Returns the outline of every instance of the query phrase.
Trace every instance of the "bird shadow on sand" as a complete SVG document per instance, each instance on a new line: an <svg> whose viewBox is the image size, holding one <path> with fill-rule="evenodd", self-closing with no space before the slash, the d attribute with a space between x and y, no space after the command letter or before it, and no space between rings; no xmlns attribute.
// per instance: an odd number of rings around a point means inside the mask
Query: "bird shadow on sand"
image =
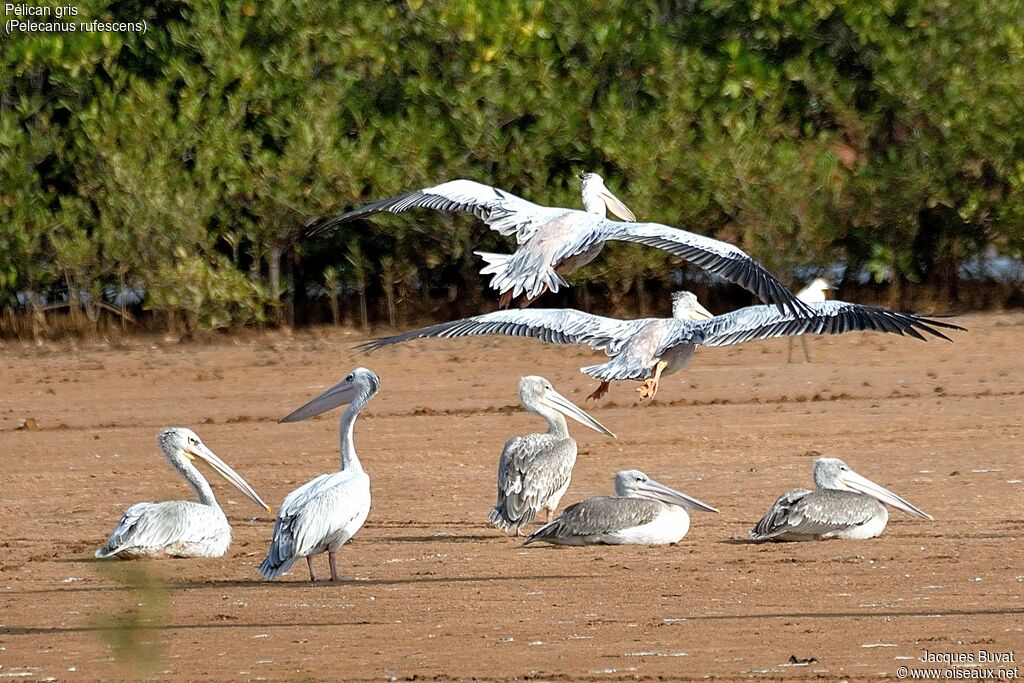
<svg viewBox="0 0 1024 683"><path fill-rule="evenodd" d="M416 535L396 536L386 537L378 540L387 542L416 543L453 542L483 542L505 540L507 536L491 534L430 534L426 535Z"/></svg>

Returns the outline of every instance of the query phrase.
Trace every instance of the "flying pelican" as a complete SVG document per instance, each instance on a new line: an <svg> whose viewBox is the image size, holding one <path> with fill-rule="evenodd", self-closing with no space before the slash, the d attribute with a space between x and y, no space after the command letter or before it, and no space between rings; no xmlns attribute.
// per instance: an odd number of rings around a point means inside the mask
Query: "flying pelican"
<svg viewBox="0 0 1024 683"><path fill-rule="evenodd" d="M829 281L821 277L816 278L796 294L797 298L807 303L819 303L827 300L827 291L834 290ZM811 362L808 346L805 337L799 337L806 362ZM792 363L793 338L789 337L787 340L787 364Z"/></svg>
<svg viewBox="0 0 1024 683"><path fill-rule="evenodd" d="M564 415L613 438L614 434L555 390L547 379L537 376L527 376L520 379L519 389L521 402L526 409L544 418L548 423L547 433L512 437L506 444L499 462L497 478L497 501L489 516L489 523L505 530L514 529L518 537L522 528L529 524L541 509L546 509L548 521L568 487L577 455L577 444L569 434Z"/></svg>
<svg viewBox="0 0 1024 683"><path fill-rule="evenodd" d="M312 582L318 581L311 556L327 551L332 581L339 581L336 563L336 552L361 528L367 517L371 505L370 481L357 456L353 439L354 424L359 413L379 390L379 377L370 370L360 367L352 371L346 378L279 421L283 423L304 420L344 404L350 404L339 420L341 471L320 475L292 492L284 499L277 517L268 555L260 567L260 574L269 581L288 571L296 560L305 556Z"/></svg>
<svg viewBox="0 0 1024 683"><path fill-rule="evenodd" d="M678 292L673 295L673 317L621 320L593 315L570 309L503 310L430 326L397 335L372 340L358 346L369 351L419 338L450 338L491 334L532 337L554 344L584 344L606 353L612 359L605 363L581 368L582 372L601 381L601 385L588 397L597 400L605 394L611 381L645 380L638 390L641 400L655 397L661 375L674 373L686 364L698 346L723 346L761 339L808 334L834 334L869 330L911 336L924 341L922 332L950 341L935 327L960 330L965 328L915 315L833 300L808 304L811 314L798 316L767 305L746 307L726 314L711 317L690 292Z"/></svg>
<svg viewBox="0 0 1024 683"><path fill-rule="evenodd" d="M501 306L506 306L512 298L525 294L529 303L547 290L555 292L566 283L562 276L592 261L608 240L635 242L667 251L746 289L763 301L798 314L807 309L786 287L740 249L728 243L656 223L634 223L635 217L605 186L602 178L594 173L584 173L580 175L585 211L538 205L491 186L464 179L456 180L377 201L335 217L314 222L306 235L312 236L350 220L383 212L400 213L413 208L426 208L449 212L471 212L499 234L516 237L518 248L512 255L477 252L488 264L480 273L493 275L490 286L502 293ZM606 207L626 222L613 221L606 218Z"/></svg>
<svg viewBox="0 0 1024 683"><path fill-rule="evenodd" d="M569 506L554 520L539 528L525 541L524 545L539 541L555 544L577 546L598 544L617 545L654 545L675 544L687 534L691 523L686 508L718 513L714 507L655 481L639 470L619 471L615 477L615 496L594 497Z"/></svg>
<svg viewBox="0 0 1024 683"><path fill-rule="evenodd" d="M167 428L158 433L157 441L164 455L170 463L185 479L196 493L198 501L141 502L129 507L104 546L95 551L96 558L217 557L223 556L231 542L231 527L208 482L191 462L197 458L205 462L248 497L267 510L271 510L245 480L208 448L192 430L185 428Z"/></svg>
<svg viewBox="0 0 1024 683"><path fill-rule="evenodd" d="M755 541L803 541L835 538L846 539L867 539L879 536L887 525L888 512L883 502L916 517L932 520L932 516L916 507L897 495L853 471L840 458L822 457L814 460L813 475L817 490L793 489L782 494L765 515L749 533L749 538Z"/></svg>

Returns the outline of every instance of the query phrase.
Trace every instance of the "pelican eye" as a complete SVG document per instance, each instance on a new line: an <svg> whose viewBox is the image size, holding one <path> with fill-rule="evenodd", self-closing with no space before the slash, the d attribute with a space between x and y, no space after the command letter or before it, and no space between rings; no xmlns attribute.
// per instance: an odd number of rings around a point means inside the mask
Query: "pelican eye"
<svg viewBox="0 0 1024 683"><path fill-rule="evenodd" d="M353 381L354 379L354 374L349 374L345 379L345 381Z"/></svg>

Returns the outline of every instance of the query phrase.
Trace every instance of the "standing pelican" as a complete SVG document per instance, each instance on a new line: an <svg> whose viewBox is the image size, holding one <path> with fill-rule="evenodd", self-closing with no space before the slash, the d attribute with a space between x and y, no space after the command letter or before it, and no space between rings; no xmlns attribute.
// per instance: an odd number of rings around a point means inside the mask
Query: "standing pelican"
<svg viewBox="0 0 1024 683"><path fill-rule="evenodd" d="M191 462L197 458L205 462L248 497L266 510L271 510L245 480L208 448L192 430L185 428L167 428L158 433L157 441L164 455L170 463L185 479L196 493L198 501L141 502L129 507L104 546L96 550L95 558L216 557L223 556L231 542L231 527L208 482Z"/></svg>
<svg viewBox="0 0 1024 683"><path fill-rule="evenodd" d="M269 581L288 571L297 559L305 556L312 581L318 581L311 556L327 551L332 581L339 581L336 563L336 553L361 527L366 520L371 504L370 481L357 456L353 439L354 424L359 413L379 390L379 377L370 370L361 367L356 369L342 381L279 421L283 423L307 419L344 404L350 404L339 420L341 471L320 475L292 492L284 499L277 517L268 555L260 567L260 574Z"/></svg>
<svg viewBox="0 0 1024 683"><path fill-rule="evenodd" d="M377 201L332 218L315 222L306 235L312 236L350 220L383 212L400 213L413 208L426 208L449 212L471 212L499 234L516 237L518 249L511 255L476 252L489 264L480 273L493 275L490 286L502 294L502 306L524 293L530 302L547 290L555 292L566 283L562 276L592 261L608 240L635 242L667 251L746 289L763 301L800 315L807 307L780 282L739 248L724 242L656 223L634 223L635 217L605 186L602 177L593 173L580 174L585 211L538 205L491 186L464 179L456 180ZM606 208L627 222L618 222L606 218Z"/></svg>
<svg viewBox="0 0 1024 683"><path fill-rule="evenodd" d="M506 444L499 462L497 478L497 501L489 516L490 523L505 530L514 529L518 537L522 528L530 523L541 509L546 509L548 521L568 487L577 455L577 444L569 434L564 415L613 438L614 434L556 391L544 377L526 376L521 379L519 387L521 401L524 407L548 421L547 433L512 437Z"/></svg>
<svg viewBox="0 0 1024 683"><path fill-rule="evenodd" d="M826 278L819 277L816 278L796 294L797 298L807 303L819 303L827 300L827 292L834 289ZM799 336L800 341L806 362L811 362L808 346L805 337ZM787 340L787 364L792 363L793 338L789 337Z"/></svg>
<svg viewBox="0 0 1024 683"><path fill-rule="evenodd" d="M538 529L525 541L524 545L539 541L555 544L576 546L600 544L615 545L654 545L675 544L687 534L691 523L686 508L718 513L714 507L655 481L639 470L619 471L614 478L616 495L595 497L568 506L557 518Z"/></svg>
<svg viewBox="0 0 1024 683"><path fill-rule="evenodd" d="M362 349L371 350L419 338L450 338L491 334L534 337L554 344L584 344L606 353L612 359L605 363L581 368L582 372L601 381L601 385L588 397L597 400L605 394L611 380L645 380L638 390L641 400L655 397L661 375L676 372L687 363L698 345L722 346L760 339L808 334L834 334L868 330L912 336L924 341L923 333L950 340L935 327L960 330L964 328L944 322L878 308L832 300L808 304L810 313L798 316L767 305L747 307L712 318L689 291L673 294L673 317L621 320L593 315L570 309L505 310L438 324L361 344Z"/></svg>
<svg viewBox="0 0 1024 683"><path fill-rule="evenodd" d="M916 507L897 495L853 471L840 458L822 457L814 460L813 475L817 490L793 489L783 493L749 534L750 539L757 541L803 541L835 538L846 539L867 539L879 536L887 525L888 515L884 502L915 517L933 520L932 516Z"/></svg>

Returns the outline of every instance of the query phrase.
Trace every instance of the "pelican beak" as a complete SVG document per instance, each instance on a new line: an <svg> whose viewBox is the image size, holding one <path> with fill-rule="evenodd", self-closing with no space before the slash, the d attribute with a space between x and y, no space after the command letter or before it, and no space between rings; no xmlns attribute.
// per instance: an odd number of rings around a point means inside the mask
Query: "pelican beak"
<svg viewBox="0 0 1024 683"><path fill-rule="evenodd" d="M602 186L599 196L603 200L608 211L625 221L632 222L636 222L636 217L632 211L621 201L605 187Z"/></svg>
<svg viewBox="0 0 1024 683"><path fill-rule="evenodd" d="M617 436L569 400L553 389L548 389L540 400L544 404L568 417L573 419L582 424L608 436L615 438Z"/></svg>
<svg viewBox="0 0 1024 683"><path fill-rule="evenodd" d="M715 317L712 313L705 308L699 301L694 301L692 310L690 313L690 318L694 320L709 319Z"/></svg>
<svg viewBox="0 0 1024 683"><path fill-rule="evenodd" d="M199 459L207 463L219 474L249 498L267 511L272 510L259 496L251 486L237 473L206 446L200 442L200 444L186 448L184 453L190 460Z"/></svg>
<svg viewBox="0 0 1024 683"><path fill-rule="evenodd" d="M688 495L652 480L638 484L638 489L644 496L670 504L679 505L690 509L718 513L718 509Z"/></svg>
<svg viewBox="0 0 1024 683"><path fill-rule="evenodd" d="M840 481L852 490L872 497L882 502L916 517L933 520L933 516L916 507L891 491L852 471L846 471L841 474Z"/></svg>
<svg viewBox="0 0 1024 683"><path fill-rule="evenodd" d="M332 387L288 415L280 419L279 423L295 422L313 417L334 408L351 402L356 396L356 389L354 383L347 379Z"/></svg>

